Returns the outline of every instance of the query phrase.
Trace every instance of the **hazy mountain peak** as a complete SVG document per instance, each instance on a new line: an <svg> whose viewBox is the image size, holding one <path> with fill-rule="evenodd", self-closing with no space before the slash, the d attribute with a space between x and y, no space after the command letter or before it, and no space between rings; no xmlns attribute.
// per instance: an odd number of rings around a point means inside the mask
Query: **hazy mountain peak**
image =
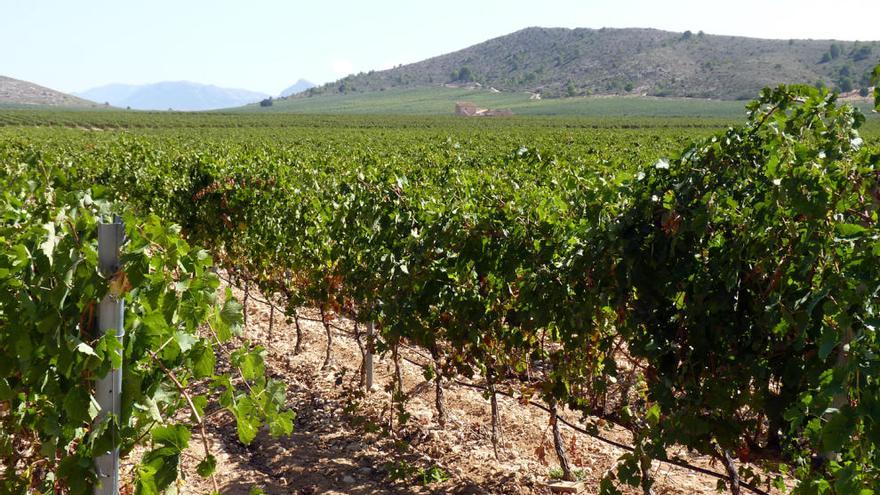
<svg viewBox="0 0 880 495"><path fill-rule="evenodd" d="M235 107L255 102L268 97L266 94L242 89L226 88L187 81L164 81L155 83L141 85L119 84L110 84L90 89L76 95L97 102L107 102L118 107L142 110L166 110L171 109L189 111L209 110Z"/></svg>
<svg viewBox="0 0 880 495"><path fill-rule="evenodd" d="M296 83L282 91L280 94L280 97L286 97L305 91L314 87L317 85L305 79L299 79Z"/></svg>

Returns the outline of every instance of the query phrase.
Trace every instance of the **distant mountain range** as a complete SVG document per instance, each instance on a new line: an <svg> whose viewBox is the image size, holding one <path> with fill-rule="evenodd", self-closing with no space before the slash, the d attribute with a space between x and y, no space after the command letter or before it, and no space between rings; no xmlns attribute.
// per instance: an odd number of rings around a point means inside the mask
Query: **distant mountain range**
<svg viewBox="0 0 880 495"><path fill-rule="evenodd" d="M190 111L209 110L234 107L256 102L270 96L266 94L242 89L232 89L184 81L163 82L141 85L111 84L74 94L80 97L100 103L106 102L115 107L143 110L172 110Z"/></svg>
<svg viewBox="0 0 880 495"><path fill-rule="evenodd" d="M97 107L95 103L32 83L0 75L0 105L5 106L51 106L74 107Z"/></svg>
<svg viewBox="0 0 880 495"><path fill-rule="evenodd" d="M317 86L313 83L304 79L299 79L296 83L282 91L280 94L280 97L288 97L302 92Z"/></svg>
<svg viewBox="0 0 880 495"><path fill-rule="evenodd" d="M867 88L870 71L880 59L880 45L877 41L849 42L825 40L776 40L712 35L701 32L671 32L652 29L574 29L533 27L522 30L451 53L387 70L356 74L309 90L299 97L310 96L367 93L397 88L437 87L443 85L489 89L505 92L533 92L545 97L600 95L636 95L675 96L734 100L754 98L762 87L785 83L822 84L845 92Z"/></svg>
<svg viewBox="0 0 880 495"><path fill-rule="evenodd" d="M437 103L428 110L415 96L430 93L432 101L459 101L458 92L476 92L471 100L488 93L486 104L520 103L503 97L519 95L535 100L604 95L679 97L737 100L754 98L761 88L787 82L827 86L852 96L869 91L871 71L880 59L880 41L778 40L712 35L698 31L674 32L638 28L616 29L579 29L531 27L451 53L386 70L358 73L318 87L302 78L267 105L252 105L271 96L263 93L188 82L164 82L142 85L111 84L79 93L72 96L23 81L0 76L0 105L111 106L144 110L208 110L246 106L261 111L323 111L336 105L321 105L322 97L368 98L378 114L387 110L379 103L387 97L409 96L408 111L435 112L450 105ZM440 100L430 91L443 93Z"/></svg>

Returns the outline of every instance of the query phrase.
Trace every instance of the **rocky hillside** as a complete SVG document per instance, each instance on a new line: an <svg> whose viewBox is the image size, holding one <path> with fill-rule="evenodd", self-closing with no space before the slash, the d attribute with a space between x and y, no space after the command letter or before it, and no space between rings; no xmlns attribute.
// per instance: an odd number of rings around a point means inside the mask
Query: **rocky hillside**
<svg viewBox="0 0 880 495"><path fill-rule="evenodd" d="M0 75L0 105L8 106L29 105L75 107L97 107L96 103L28 82Z"/></svg>
<svg viewBox="0 0 880 495"><path fill-rule="evenodd" d="M696 32L677 33L650 29L597 29L528 28L459 51L387 70L356 74L308 91L302 96L379 91L391 88L433 86L446 84L480 86L502 91L531 91L549 97L615 94L638 94L728 99L753 98L762 87L782 83L823 84L846 92L868 87L868 74L880 58L880 43L806 40L774 40L712 35Z"/></svg>

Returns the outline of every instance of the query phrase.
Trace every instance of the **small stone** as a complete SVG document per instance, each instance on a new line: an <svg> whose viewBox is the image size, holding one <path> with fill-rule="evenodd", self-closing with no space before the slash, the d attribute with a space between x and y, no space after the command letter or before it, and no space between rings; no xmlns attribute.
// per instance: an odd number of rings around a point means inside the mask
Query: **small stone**
<svg viewBox="0 0 880 495"><path fill-rule="evenodd" d="M353 476L349 475L345 475L343 478L343 482L347 484L352 484L356 482L356 480Z"/></svg>
<svg viewBox="0 0 880 495"><path fill-rule="evenodd" d="M558 481L547 484L547 487L554 493L578 493L584 490L584 484L580 482Z"/></svg>
<svg viewBox="0 0 880 495"><path fill-rule="evenodd" d="M371 467L362 467L358 470L361 474L368 475L372 474L372 470L373 471Z"/></svg>

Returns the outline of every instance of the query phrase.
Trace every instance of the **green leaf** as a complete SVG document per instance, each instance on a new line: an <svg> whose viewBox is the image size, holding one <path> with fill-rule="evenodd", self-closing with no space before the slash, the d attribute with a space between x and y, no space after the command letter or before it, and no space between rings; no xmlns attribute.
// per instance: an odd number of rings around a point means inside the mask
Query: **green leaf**
<svg viewBox="0 0 880 495"><path fill-rule="evenodd" d="M90 459L86 459L77 455L69 455L62 458L60 462L56 478L66 480L70 493L84 494L88 492L91 488L90 484L94 483L95 479L93 468ZM26 493L25 489L20 491Z"/></svg>
<svg viewBox="0 0 880 495"><path fill-rule="evenodd" d="M622 495L622 493L615 485L609 474L602 478L600 483L599 490L600 495Z"/></svg>
<svg viewBox="0 0 880 495"><path fill-rule="evenodd" d="M226 296L220 315L223 322L230 327L234 327L242 324L243 318L242 305L232 295L231 289L227 288L226 292Z"/></svg>
<svg viewBox="0 0 880 495"><path fill-rule="evenodd" d="M255 438L259 430L261 423L259 418L256 413L256 408L250 398L244 397L231 409L236 419L237 429L239 440L244 444L250 444Z"/></svg>
<svg viewBox="0 0 880 495"><path fill-rule="evenodd" d="M259 348L246 352L236 361L241 370L244 379L249 380L253 380L264 375L264 363Z"/></svg>
<svg viewBox="0 0 880 495"><path fill-rule="evenodd" d="M156 399L152 397L148 397L143 400L147 416L153 421L158 422L162 422L163 418Z"/></svg>
<svg viewBox="0 0 880 495"><path fill-rule="evenodd" d="M229 340L233 334L239 333L243 320L242 306L233 296L231 290L227 287L224 304L213 319L213 327L220 341L225 342Z"/></svg>
<svg viewBox="0 0 880 495"><path fill-rule="evenodd" d="M91 399L87 389L82 387L72 387L64 399L63 404L64 411L68 418L73 422L82 422L95 418L90 413Z"/></svg>
<svg viewBox="0 0 880 495"><path fill-rule="evenodd" d="M199 395L197 396L193 396L192 399L193 404L200 418L204 416L204 411L208 404L208 400L205 396ZM194 416L191 420L198 421Z"/></svg>
<svg viewBox="0 0 880 495"><path fill-rule="evenodd" d="M145 454L138 468L138 474L136 488L136 493L142 495L159 495L177 479L180 451L172 447L160 447Z"/></svg>
<svg viewBox="0 0 880 495"><path fill-rule="evenodd" d="M19 269L28 266L30 258L30 253L24 245L18 244L12 247L12 249L9 255L11 266L12 268ZM13 270L14 273L19 270Z"/></svg>
<svg viewBox="0 0 880 495"><path fill-rule="evenodd" d="M51 267L53 264L53 253L60 240L56 235L55 224L51 222L44 224L43 228L47 231L46 239L40 245L41 251L47 258Z"/></svg>
<svg viewBox="0 0 880 495"><path fill-rule="evenodd" d="M197 465L197 473L201 476L206 478L210 476L215 472L216 468L216 458L210 454Z"/></svg>
<svg viewBox="0 0 880 495"><path fill-rule="evenodd" d="M781 476L776 476L773 481L772 484L773 488L783 493L786 489L785 478Z"/></svg>
<svg viewBox="0 0 880 495"><path fill-rule="evenodd" d="M187 353L193 346L198 341L197 337L189 333L179 330L174 333L174 340L178 345L182 353Z"/></svg>
<svg viewBox="0 0 880 495"><path fill-rule="evenodd" d="M866 228L857 224L846 223L842 224L837 224L836 229L839 235L843 237L850 237L866 232L867 230Z"/></svg>
<svg viewBox="0 0 880 495"><path fill-rule="evenodd" d="M123 348L122 344L115 334L114 332L109 332L100 338L94 350L97 355L103 360L105 361L109 360L111 368L117 369L121 367L122 363L122 359L121 352Z"/></svg>
<svg viewBox="0 0 880 495"><path fill-rule="evenodd" d="M142 317L142 322L144 326L144 331L137 335L138 338L145 337L153 348L157 347L163 344L172 334L171 330L163 314L159 311L152 311Z"/></svg>
<svg viewBox="0 0 880 495"><path fill-rule="evenodd" d="M15 397L15 393L10 387L6 378L0 378L0 401L5 401L13 399Z"/></svg>
<svg viewBox="0 0 880 495"><path fill-rule="evenodd" d="M101 411L101 407L95 397L89 394L89 401L88 412L89 418L94 419L99 415Z"/></svg>
<svg viewBox="0 0 880 495"><path fill-rule="evenodd" d="M177 452L181 452L187 448L191 433L184 425L176 425L155 427L152 431L152 438L154 442L167 447L176 449Z"/></svg>
<svg viewBox="0 0 880 495"><path fill-rule="evenodd" d="M838 411L832 413L829 419L822 427L821 435L822 449L827 452L838 452L847 442L855 426L847 415L842 412Z"/></svg>
<svg viewBox="0 0 880 495"><path fill-rule="evenodd" d="M651 407L647 409L646 413L646 421L651 425L655 425L659 424L660 419L661 415L661 410L660 405L655 403Z"/></svg>
<svg viewBox="0 0 880 495"><path fill-rule="evenodd" d="M819 342L818 357L823 360L827 359L839 342L839 336L836 330L827 326L823 331Z"/></svg>
<svg viewBox="0 0 880 495"><path fill-rule="evenodd" d="M281 413L276 414L269 417L269 423L270 435L274 437L286 436L291 434L293 430L293 422L295 418L295 413L292 411L286 411Z"/></svg>
<svg viewBox="0 0 880 495"><path fill-rule="evenodd" d="M195 378L205 378L213 375L216 362L216 358L213 349L206 345L198 345L191 355L192 357L192 370Z"/></svg>

